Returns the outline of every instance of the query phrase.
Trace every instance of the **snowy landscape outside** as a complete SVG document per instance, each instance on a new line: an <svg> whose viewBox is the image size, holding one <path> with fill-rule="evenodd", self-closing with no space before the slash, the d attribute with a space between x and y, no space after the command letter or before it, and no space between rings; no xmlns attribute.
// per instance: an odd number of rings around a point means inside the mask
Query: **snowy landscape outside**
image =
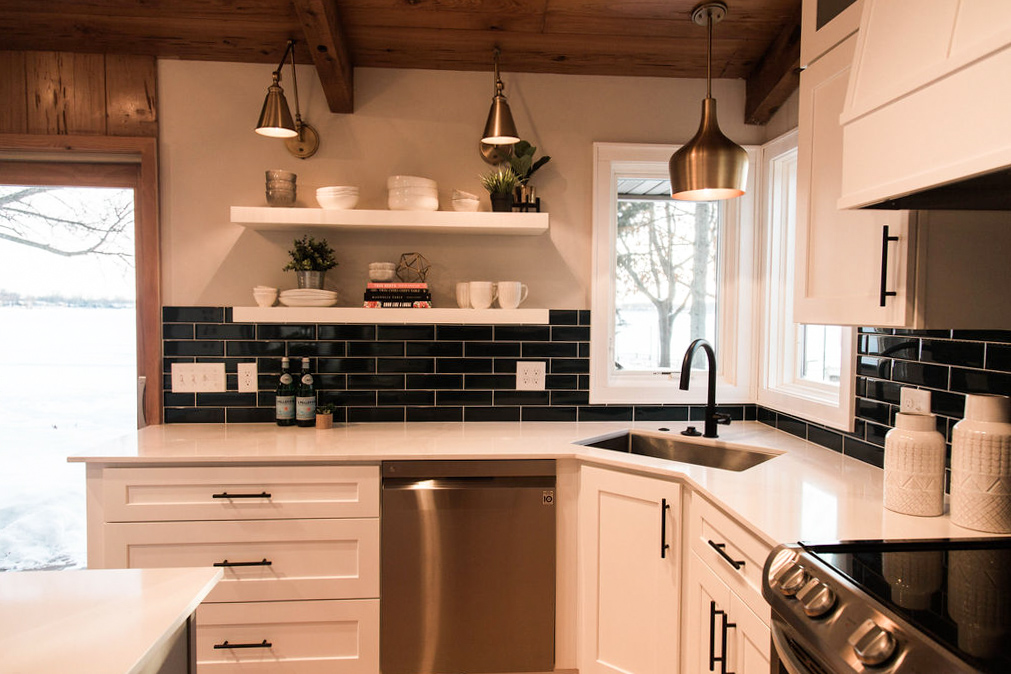
<svg viewBox="0 0 1011 674"><path fill-rule="evenodd" d="M129 228L117 233L114 250L129 251L129 261L120 254L66 256L0 237L0 571L83 568L86 564L85 465L68 463L66 458L136 428L136 325L134 272L132 262L133 234L131 209ZM12 221L9 207L4 214L3 197L11 194L14 187L0 186L0 235L11 231L37 239L45 234L42 222ZM90 188L87 192L119 204L132 204L132 191ZM85 190L65 190L55 202L70 210ZM66 232L52 231L44 245L77 244ZM103 208L79 208L75 219L102 212Z"/></svg>

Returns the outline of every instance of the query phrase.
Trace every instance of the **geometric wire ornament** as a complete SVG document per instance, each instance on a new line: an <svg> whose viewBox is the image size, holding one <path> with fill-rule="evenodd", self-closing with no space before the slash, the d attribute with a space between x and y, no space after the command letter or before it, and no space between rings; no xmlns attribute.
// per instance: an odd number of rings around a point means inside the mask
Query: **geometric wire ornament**
<svg viewBox="0 0 1011 674"><path fill-rule="evenodd" d="M402 254L396 269L397 277L404 282L425 282L426 278L431 266L427 259L422 254L415 252L411 252Z"/></svg>

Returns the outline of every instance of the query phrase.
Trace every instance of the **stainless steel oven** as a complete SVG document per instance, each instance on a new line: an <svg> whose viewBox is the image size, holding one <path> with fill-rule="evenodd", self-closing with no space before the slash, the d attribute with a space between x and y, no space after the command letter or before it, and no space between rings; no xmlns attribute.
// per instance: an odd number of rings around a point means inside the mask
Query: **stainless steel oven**
<svg viewBox="0 0 1011 674"><path fill-rule="evenodd" d="M866 541L778 546L769 556L763 573L763 594L772 607L773 674L843 674L851 672L891 674L986 672L1011 673L1011 538L908 541Z"/></svg>

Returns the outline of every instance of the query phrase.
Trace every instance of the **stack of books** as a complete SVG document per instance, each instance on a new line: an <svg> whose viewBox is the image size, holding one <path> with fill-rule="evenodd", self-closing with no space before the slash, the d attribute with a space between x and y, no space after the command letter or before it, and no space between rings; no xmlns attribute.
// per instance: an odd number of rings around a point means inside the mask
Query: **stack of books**
<svg viewBox="0 0 1011 674"><path fill-rule="evenodd" d="M427 283L383 282L369 282L365 291L363 307L368 308L431 308L431 294Z"/></svg>

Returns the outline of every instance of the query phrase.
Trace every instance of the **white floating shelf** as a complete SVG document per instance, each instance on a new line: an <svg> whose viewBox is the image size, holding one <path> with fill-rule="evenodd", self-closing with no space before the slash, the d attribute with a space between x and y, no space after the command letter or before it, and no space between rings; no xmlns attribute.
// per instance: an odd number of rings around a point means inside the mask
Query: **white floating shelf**
<svg viewBox="0 0 1011 674"><path fill-rule="evenodd" d="M541 235L549 229L549 215L545 213L368 210L351 209L345 210L310 208L252 207L231 206L231 222L251 229L278 231L300 229L307 227L412 231L432 233L494 235Z"/></svg>
<svg viewBox="0 0 1011 674"><path fill-rule="evenodd" d="M232 321L239 323L360 323L399 324L547 324L549 320L549 310L536 308L507 310L501 309L485 309L435 308L424 309L410 308L360 308L338 307L317 308L301 307L234 307L232 311Z"/></svg>

